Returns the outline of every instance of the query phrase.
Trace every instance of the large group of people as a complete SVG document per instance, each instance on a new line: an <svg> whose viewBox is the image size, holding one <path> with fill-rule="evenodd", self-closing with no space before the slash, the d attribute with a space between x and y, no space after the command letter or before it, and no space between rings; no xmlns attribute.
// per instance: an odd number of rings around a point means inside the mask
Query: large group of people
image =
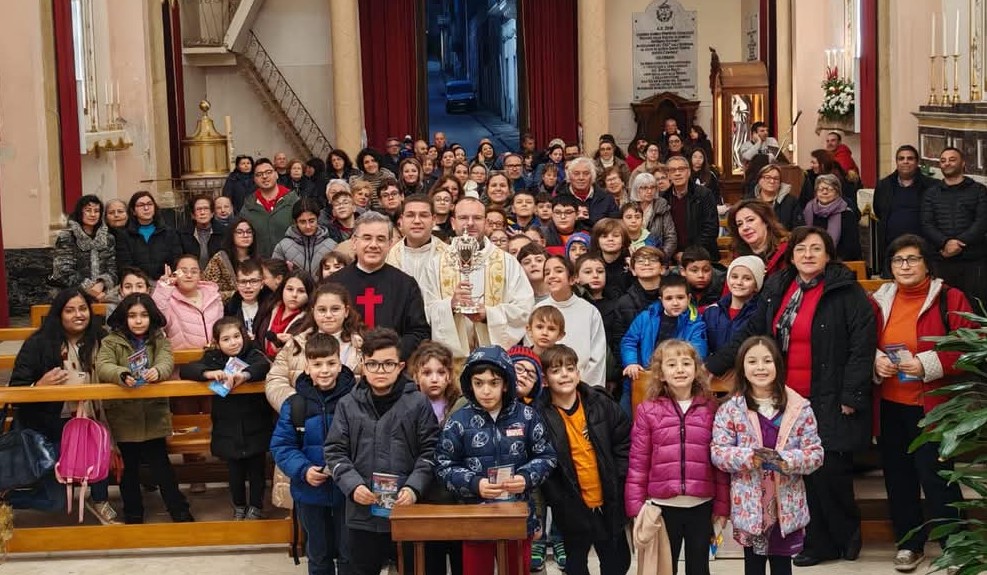
<svg viewBox="0 0 987 575"><path fill-rule="evenodd" d="M503 573L515 573L519 554L534 572L542 570L550 553L568 574L585 574L592 547L605 574L625 574L631 565L625 526L646 529L663 520L670 546L642 551L637 561L668 562L674 574L682 549L688 575L708 574L709 537L729 519L750 575L859 557L862 524L853 489L853 455L870 445L875 417L898 552L894 568L909 572L922 561L926 535L918 493L921 486L936 518L956 517L960 493L937 473L950 467L930 443L910 452L924 413L943 399L930 393L956 375L954 353L935 351L926 338L972 324L959 313L986 294L987 189L963 175L963 153L950 147L941 153L942 181L921 176L913 146L898 149L896 172L879 182L873 206L879 217L879 271L893 280L870 297L843 262L861 258L856 166L836 133L816 152L799 196L781 179L776 143L758 123L742 152L751 185L741 201L725 207L706 134L697 126L682 134L673 119L657 141L636 140L626 155L611 135L602 136L592 156L559 139L539 149L530 135L521 137L521 150L501 153L485 140L473 156L438 133L433 141L389 138L384 150L334 151L323 161L238 157L221 195L192 198L188 230L166 226L152 193L136 192L125 205L84 195L56 240L51 313L17 356L11 386L43 386L102 381L132 387L180 378L213 383L228 391L247 381L266 381L265 395L218 393L208 401L178 398L96 402L92 410L107 425L123 461L121 518L109 501L106 482L94 484L85 506L103 523L145 521L138 467L144 462L174 521L193 521L192 510L175 477L166 449L172 413L211 413L213 454L227 462L233 520L264 518L266 454L276 461L273 504L294 508L306 535L309 573L377 574L392 552L387 515L395 504L530 501L529 539L513 546ZM442 543L427 547L428 573L493 573L494 549L486 543ZM74 409L68 402L21 405L18 420L56 442ZM59 494L52 478L15 504L54 507ZM173 350L207 348L200 362L175 367ZM720 263L721 214L732 241L729 262ZM723 398L712 394L711 375L732 386ZM109 304L104 326L91 311L94 302Z"/></svg>

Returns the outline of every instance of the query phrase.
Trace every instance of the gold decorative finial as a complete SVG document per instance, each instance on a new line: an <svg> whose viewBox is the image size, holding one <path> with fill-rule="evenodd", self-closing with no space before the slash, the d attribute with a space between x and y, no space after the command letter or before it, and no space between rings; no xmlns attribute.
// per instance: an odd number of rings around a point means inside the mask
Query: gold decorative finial
<svg viewBox="0 0 987 575"><path fill-rule="evenodd" d="M208 100L203 99L199 103L198 108L199 106L200 111L207 115L209 110L210 110L211 106Z"/></svg>

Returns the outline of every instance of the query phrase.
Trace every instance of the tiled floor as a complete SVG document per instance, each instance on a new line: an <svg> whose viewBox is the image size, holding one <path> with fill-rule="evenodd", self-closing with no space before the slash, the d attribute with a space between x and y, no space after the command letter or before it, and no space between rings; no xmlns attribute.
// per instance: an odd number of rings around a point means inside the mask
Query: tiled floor
<svg viewBox="0 0 987 575"><path fill-rule="evenodd" d="M67 558L12 558L0 568L2 575L36 575L48 573L63 575L181 575L206 572L210 575L242 575L246 573L281 574L305 574L305 563L296 568L283 550L229 550L221 552L209 552L180 550L173 552L148 554L144 553L111 556L78 556ZM861 575L894 573L891 567L892 548L867 548L857 562L833 562L810 568L795 568L796 575ZM743 561L734 559L711 562L712 575L743 575ZM562 573L551 563L545 575L558 575ZM597 574L599 569L590 562L591 573ZM916 573L924 573L929 563L925 563ZM679 573L684 573L684 566L680 565ZM633 565L629 573L636 573Z"/></svg>

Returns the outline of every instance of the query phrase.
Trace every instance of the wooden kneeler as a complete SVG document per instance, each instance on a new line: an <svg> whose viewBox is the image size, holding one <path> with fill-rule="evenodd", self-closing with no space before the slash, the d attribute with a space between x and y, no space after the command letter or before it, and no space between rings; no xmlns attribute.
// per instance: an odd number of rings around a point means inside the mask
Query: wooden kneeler
<svg viewBox="0 0 987 575"><path fill-rule="evenodd" d="M527 539L528 504L524 502L469 505L445 505L419 504L393 507L390 519L392 541L398 543L398 573L404 573L404 557L401 543L412 542L414 549L414 575L425 575L425 556L424 545L426 541L495 541L498 573L507 573L507 542ZM526 557L519 557L519 572L527 572Z"/></svg>

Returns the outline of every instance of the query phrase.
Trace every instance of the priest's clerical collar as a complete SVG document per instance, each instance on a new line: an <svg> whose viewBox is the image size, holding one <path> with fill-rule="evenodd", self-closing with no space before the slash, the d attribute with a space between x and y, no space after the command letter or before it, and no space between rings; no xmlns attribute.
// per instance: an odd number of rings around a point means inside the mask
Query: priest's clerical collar
<svg viewBox="0 0 987 575"><path fill-rule="evenodd" d="M356 264L356 268L365 273L371 274L376 272L383 268L387 261L382 260L379 266L375 267L376 268L371 269L363 265L362 263L358 262Z"/></svg>
<svg viewBox="0 0 987 575"><path fill-rule="evenodd" d="M432 241L432 237L433 236L429 235L426 242L419 246L412 246L408 244L407 238L405 238L404 243L406 249L414 251L419 250L423 251L429 247Z"/></svg>

